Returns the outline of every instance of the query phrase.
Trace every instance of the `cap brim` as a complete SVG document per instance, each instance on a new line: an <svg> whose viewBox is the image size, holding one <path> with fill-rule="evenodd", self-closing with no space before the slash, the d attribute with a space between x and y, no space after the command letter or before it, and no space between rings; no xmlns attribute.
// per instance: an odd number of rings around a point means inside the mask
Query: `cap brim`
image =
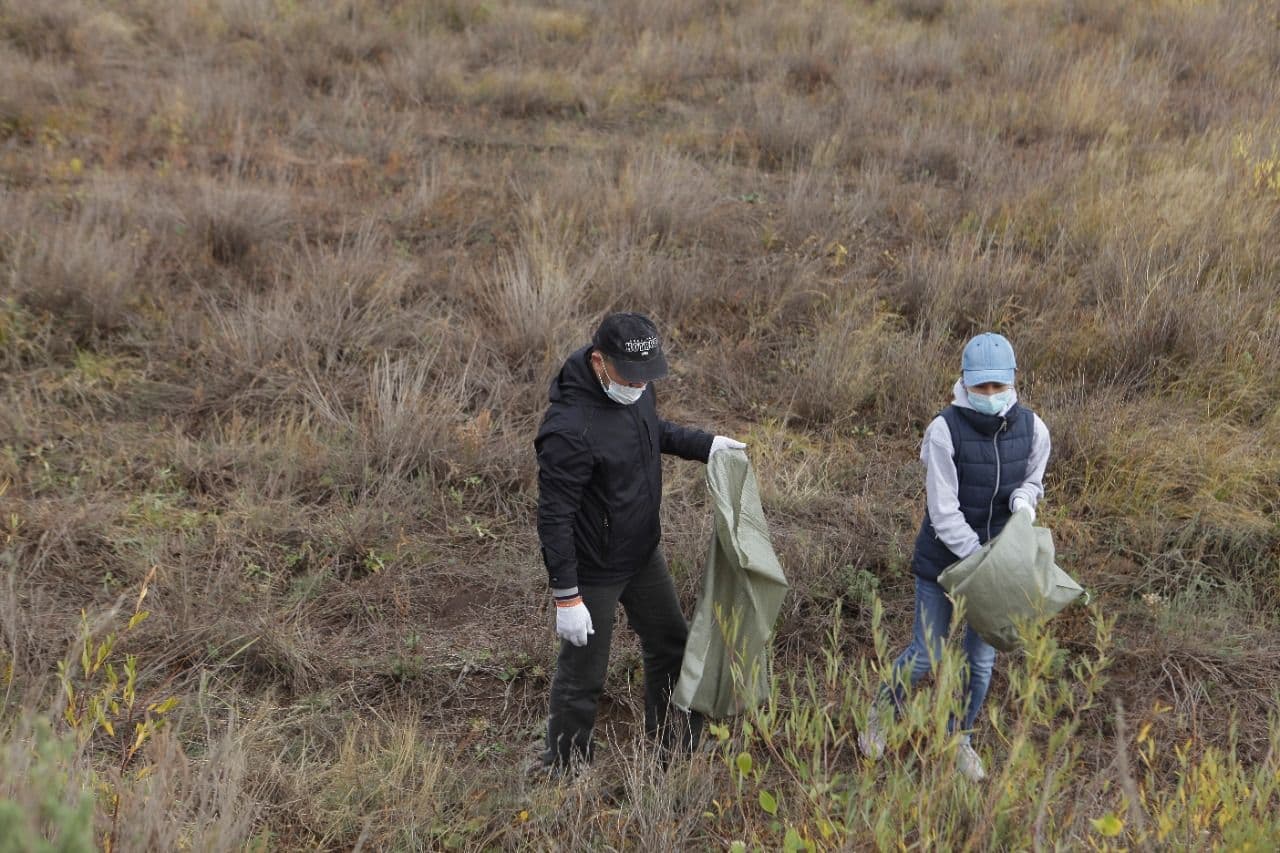
<svg viewBox="0 0 1280 853"><path fill-rule="evenodd" d="M645 382L665 378L668 374L668 365L664 354L660 352L655 357L642 361L630 361L615 357L610 358L611 366L621 379L630 382Z"/></svg>
<svg viewBox="0 0 1280 853"><path fill-rule="evenodd" d="M988 383L996 383L1010 385L1014 384L1016 371L1009 369L997 370L963 371L964 385L971 387Z"/></svg>

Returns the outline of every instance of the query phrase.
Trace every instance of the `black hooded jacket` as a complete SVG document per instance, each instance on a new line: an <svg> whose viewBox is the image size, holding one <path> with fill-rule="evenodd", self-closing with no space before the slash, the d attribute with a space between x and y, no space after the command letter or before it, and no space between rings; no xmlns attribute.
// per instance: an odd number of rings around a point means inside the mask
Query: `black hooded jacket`
<svg viewBox="0 0 1280 853"><path fill-rule="evenodd" d="M714 437L703 431L677 426L658 418L653 383L648 384L642 397L632 405L619 404L608 398L590 364L590 345L570 355L550 387L550 403L535 440L539 472L538 534L552 589L567 589L582 584L614 582L629 577L645 565L660 542L661 452L705 463Z"/></svg>

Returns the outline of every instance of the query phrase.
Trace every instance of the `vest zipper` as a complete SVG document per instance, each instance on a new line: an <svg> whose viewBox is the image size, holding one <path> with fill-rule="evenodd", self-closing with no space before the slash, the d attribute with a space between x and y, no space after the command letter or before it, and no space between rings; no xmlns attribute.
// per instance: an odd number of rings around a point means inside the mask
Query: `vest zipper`
<svg viewBox="0 0 1280 853"><path fill-rule="evenodd" d="M989 503L988 521L986 526L987 534L987 541L991 540L991 526L994 510L994 502L999 492L1001 484L1001 461L999 452L998 441L999 436L1007 427L1009 422L1003 417L1001 426L993 436L993 449L995 453L996 461L996 474L994 490Z"/></svg>

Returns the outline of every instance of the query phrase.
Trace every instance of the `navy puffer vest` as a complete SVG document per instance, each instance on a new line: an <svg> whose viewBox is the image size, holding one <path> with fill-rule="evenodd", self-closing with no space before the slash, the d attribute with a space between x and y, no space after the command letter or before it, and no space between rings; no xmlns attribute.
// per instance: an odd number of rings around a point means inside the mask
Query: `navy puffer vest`
<svg viewBox="0 0 1280 853"><path fill-rule="evenodd" d="M1031 410L1016 404L1003 416L994 416L952 405L939 413L949 426L958 478L958 493L960 510L983 544L1000 533L1012 514L1009 504L1012 493L1025 481L1034 438L1034 416ZM912 563L914 574L935 581L943 570L959 559L937 536L927 510L917 538Z"/></svg>

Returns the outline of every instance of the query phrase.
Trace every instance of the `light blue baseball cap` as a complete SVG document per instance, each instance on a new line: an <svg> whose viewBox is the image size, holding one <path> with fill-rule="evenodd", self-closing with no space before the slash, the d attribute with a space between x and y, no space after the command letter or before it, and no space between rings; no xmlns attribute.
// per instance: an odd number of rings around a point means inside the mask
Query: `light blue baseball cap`
<svg viewBox="0 0 1280 853"><path fill-rule="evenodd" d="M1013 348L1007 339L999 334L987 332L976 336L969 341L964 348L962 358L963 381L968 388L990 382L1012 385L1015 381L1017 366Z"/></svg>

